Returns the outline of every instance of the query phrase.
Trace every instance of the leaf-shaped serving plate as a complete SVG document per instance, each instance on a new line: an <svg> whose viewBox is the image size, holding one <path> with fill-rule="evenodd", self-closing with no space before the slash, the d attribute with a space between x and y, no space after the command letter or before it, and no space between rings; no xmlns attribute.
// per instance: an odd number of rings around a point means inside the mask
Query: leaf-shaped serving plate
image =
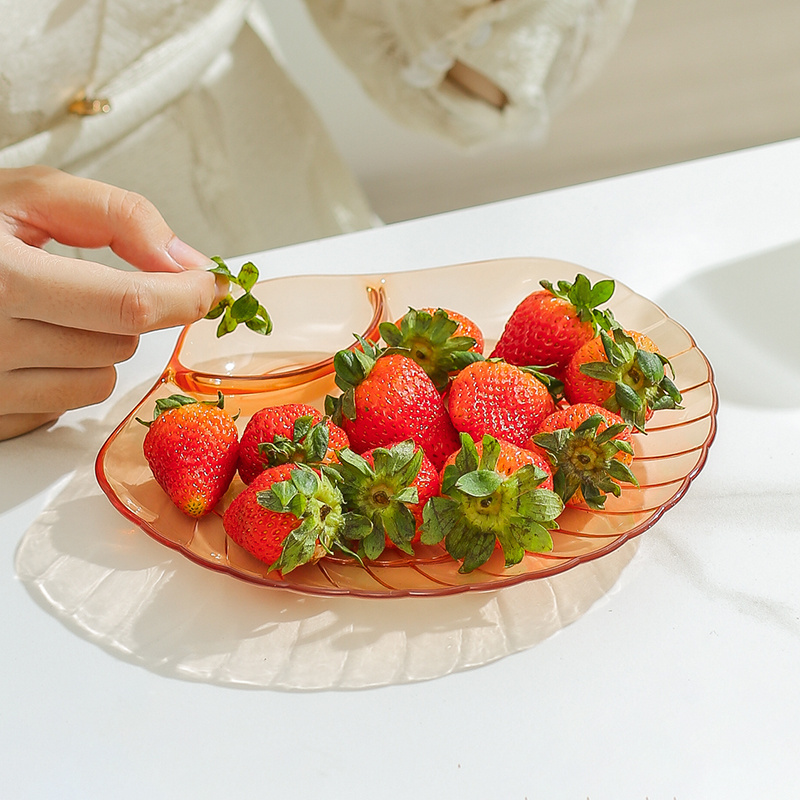
<svg viewBox="0 0 800 800"><path fill-rule="evenodd" d="M242 328L218 340L214 321L201 321L184 329L167 367L156 384L106 441L96 460L96 473L101 487L117 509L155 539L207 567L258 584L318 595L350 595L364 597L429 596L493 589L555 574L610 552L651 527L662 514L681 499L704 464L715 433L718 400L709 363L688 332L653 303L618 283L609 305L622 326L648 334L672 363L683 398L683 409L656 412L645 435L636 434L633 470L641 487L625 486L619 498L609 497L604 512L568 508L560 518L551 553L526 555L519 565L506 569L498 551L482 568L463 576L457 565L441 548L420 548L414 557L390 552L365 567L348 558L326 557L316 564L303 566L281 577L228 539L222 525L221 512L243 485L236 481L215 512L198 521L184 516L171 503L152 477L141 448L146 430L134 417L151 418L155 399L179 392L202 397L225 393L227 409L240 412L237 423L241 432L252 414L264 406L306 401L322 410L326 394L338 394L333 379L332 354L355 343L354 333L375 337L380 321L398 319L410 307L441 307L465 314L483 329L489 354L511 312L523 297L539 288L540 279L572 281L580 271L594 282L606 276L566 262L536 258L513 258L449 266L427 270L369 275L295 276L263 281L253 292L267 306L275 325L271 337L260 337Z"/></svg>

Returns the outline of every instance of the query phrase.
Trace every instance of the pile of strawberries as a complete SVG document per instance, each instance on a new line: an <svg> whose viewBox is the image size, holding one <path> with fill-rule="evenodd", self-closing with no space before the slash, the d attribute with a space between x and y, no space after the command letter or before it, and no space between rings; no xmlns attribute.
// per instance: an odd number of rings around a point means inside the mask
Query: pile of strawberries
<svg viewBox="0 0 800 800"><path fill-rule="evenodd" d="M414 555L416 546L442 544L464 573L476 569L500 547L507 567L520 562L525 553L552 550L551 534L565 505L603 509L607 494L620 495L622 483L639 486L630 468L633 457L632 436L643 432L654 411L680 407L681 396L670 376L671 366L646 335L622 328L604 306L614 294L613 280L594 283L579 273L573 283L540 281L543 288L525 297L510 317L492 353L483 355L484 337L475 322L452 310L411 308L400 321L381 323L378 343L359 338L356 347L338 352L333 360L338 394L325 399L325 414L304 403L265 407L251 417L240 437L222 396L204 403L178 394L158 402L144 442L144 454L158 483L183 512L196 518L211 512L225 496L237 471L246 487L232 498L222 516L227 536L282 574L332 553L346 553L359 560L375 560L389 547Z"/></svg>

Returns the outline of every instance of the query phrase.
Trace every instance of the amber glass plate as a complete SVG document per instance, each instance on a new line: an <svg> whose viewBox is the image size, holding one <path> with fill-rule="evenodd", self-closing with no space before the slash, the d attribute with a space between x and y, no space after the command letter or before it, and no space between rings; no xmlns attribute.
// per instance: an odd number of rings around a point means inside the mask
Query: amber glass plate
<svg viewBox="0 0 800 800"><path fill-rule="evenodd" d="M265 301L274 320L274 333L265 339L243 329L217 340L215 322L202 321L184 329L166 369L155 385L102 446L96 462L97 480L115 507L151 536L202 565L254 583L318 595L348 595L364 597L432 596L497 588L552 575L608 553L652 526L666 510L679 501L703 466L715 432L718 400L710 365L687 331L654 304L619 283L609 305L621 325L648 334L673 364L685 408L656 412L645 435L636 434L634 470L641 488L626 487L619 498L610 497L603 512L570 508L560 518L552 553L526 555L521 563L506 570L499 552L482 567L467 575L459 574L456 563L440 548L420 548L414 557L389 553L364 567L348 558L326 557L315 565L302 566L282 578L227 538L221 522L222 510L243 485L236 481L215 512L198 521L185 517L171 504L152 477L141 451L145 429L134 417L151 418L155 399L177 392L215 396L219 389L226 395L228 408L241 411L237 423L241 432L251 415L263 406L304 401L322 409L325 395L337 393L332 376L332 354L355 343L354 333L375 337L379 321L399 318L410 307L443 307L466 314L483 328L489 353L510 313L524 296L539 288L539 279L571 280L581 271L594 282L605 276L566 262L535 258L514 258L450 266L430 270L371 275L297 276L265 281L254 293Z"/></svg>

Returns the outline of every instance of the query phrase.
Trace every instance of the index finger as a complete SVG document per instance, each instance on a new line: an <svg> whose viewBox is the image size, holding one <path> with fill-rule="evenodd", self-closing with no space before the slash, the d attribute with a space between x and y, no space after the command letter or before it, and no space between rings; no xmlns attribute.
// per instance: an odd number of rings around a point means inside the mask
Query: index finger
<svg viewBox="0 0 800 800"><path fill-rule="evenodd" d="M1 170L0 201L5 228L26 244L40 246L53 239L67 246L92 249L108 246L118 255L133 266L146 271L178 271L210 265L210 259L179 240L152 203L139 194L97 181L78 177L48 167L30 167L16 170Z"/></svg>

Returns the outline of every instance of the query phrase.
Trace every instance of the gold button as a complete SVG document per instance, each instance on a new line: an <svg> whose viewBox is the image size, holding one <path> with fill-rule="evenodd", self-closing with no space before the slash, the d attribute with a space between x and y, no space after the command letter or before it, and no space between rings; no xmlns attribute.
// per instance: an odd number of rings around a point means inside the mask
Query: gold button
<svg viewBox="0 0 800 800"><path fill-rule="evenodd" d="M72 101L68 106L68 112L79 116L91 116L99 114L108 113L111 109L109 100L104 98L87 98L85 94L81 94Z"/></svg>

